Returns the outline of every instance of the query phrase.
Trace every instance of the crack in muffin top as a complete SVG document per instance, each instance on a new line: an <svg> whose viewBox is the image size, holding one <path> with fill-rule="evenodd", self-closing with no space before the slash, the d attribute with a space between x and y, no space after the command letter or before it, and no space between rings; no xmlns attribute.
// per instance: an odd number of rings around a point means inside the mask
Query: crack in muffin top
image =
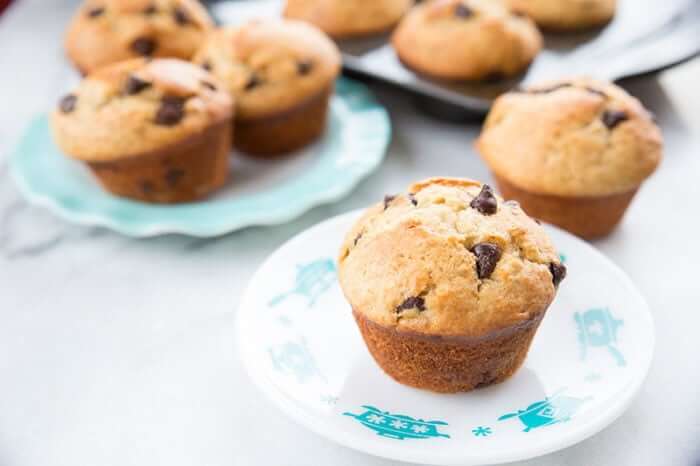
<svg viewBox="0 0 700 466"><path fill-rule="evenodd" d="M316 27L296 20L253 20L241 26L221 29L210 35L194 58L194 62L211 72L221 80L236 99L237 117L241 119L261 118L283 112L303 103L330 88L340 70L340 54L335 44Z"/></svg>
<svg viewBox="0 0 700 466"><path fill-rule="evenodd" d="M58 143L65 152L73 157L92 162L107 161L148 154L173 145L185 143L189 137L199 134L211 126L231 119L233 112L233 104L230 96L213 76L194 64L174 59L133 59L100 69L83 80L75 91L61 99L51 118L53 132Z"/></svg>
<svg viewBox="0 0 700 466"><path fill-rule="evenodd" d="M485 161L496 174L522 189L541 194L565 196L596 196L617 194L634 190L656 169L662 157L662 135L651 115L639 101L614 84L582 78L549 82L504 94L496 100L487 118L476 146Z"/></svg>
<svg viewBox="0 0 700 466"><path fill-rule="evenodd" d="M339 279L345 295L354 310L361 313L376 323L404 330L437 335L481 336L540 317L555 296L556 288L565 271L551 242L541 226L525 214L516 202L506 202L493 194L496 205L493 215L484 212L473 204L487 189L476 181L450 178L433 178L410 186L408 193L390 197L370 208L347 234L339 256Z"/></svg>

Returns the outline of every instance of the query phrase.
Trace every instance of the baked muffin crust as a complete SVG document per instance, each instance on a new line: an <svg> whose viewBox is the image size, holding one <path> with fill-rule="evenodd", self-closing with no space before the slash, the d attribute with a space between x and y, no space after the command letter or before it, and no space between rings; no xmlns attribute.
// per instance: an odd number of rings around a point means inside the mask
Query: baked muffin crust
<svg viewBox="0 0 700 466"><path fill-rule="evenodd" d="M284 15L289 18L303 20L315 25L331 36L337 38L342 38L367 35L381 32L393 26L410 8L414 4L413 0L287 0L284 11Z"/></svg>
<svg viewBox="0 0 700 466"><path fill-rule="evenodd" d="M55 138L63 150L72 157L91 162L103 162L144 155L178 145L192 137L202 134L207 128L231 118L233 111L232 99L214 77L196 65L175 59L134 59L101 69L85 78L74 92L63 98L52 115L52 126Z"/></svg>
<svg viewBox="0 0 700 466"><path fill-rule="evenodd" d="M210 71L225 84L230 93L235 96L237 108L237 118L245 120L275 115L298 106L328 90L332 85L340 70L340 54L335 44L318 29L301 21L289 20L255 20L234 28L223 28L210 35L194 59L195 63Z"/></svg>
<svg viewBox="0 0 700 466"><path fill-rule="evenodd" d="M409 12L396 29L392 38L392 42L401 60L409 67L420 73L438 78L454 80L471 80L499 78L516 75L529 65L542 47L542 37L532 21L525 16L516 14L498 2L487 0L431 0L418 5Z"/></svg>
<svg viewBox="0 0 700 466"><path fill-rule="evenodd" d="M502 95L493 105L477 143L478 151L495 174L521 189L534 193L562 196L604 196L634 191L656 169L662 157L662 135L651 115L638 100L613 84L583 78L550 82Z"/></svg>
<svg viewBox="0 0 700 466"><path fill-rule="evenodd" d="M69 57L84 75L100 67L120 61L136 57L171 57L189 60L200 45L205 35L213 24L203 6L196 0L87 0L79 9L72 20L67 32L65 44Z"/></svg>
<svg viewBox="0 0 700 466"><path fill-rule="evenodd" d="M495 196L489 188L475 181L449 178L432 178L411 186L407 194L390 197L369 209L346 236L339 257L339 279L343 290L354 311L376 324L399 331L442 336L478 337L539 320L552 300L565 271L551 242L542 228L513 202L506 202Z"/></svg>
<svg viewBox="0 0 700 466"><path fill-rule="evenodd" d="M540 27L550 30L577 30L591 28L605 24L612 19L615 13L617 1L613 0L505 0L514 9L530 16Z"/></svg>

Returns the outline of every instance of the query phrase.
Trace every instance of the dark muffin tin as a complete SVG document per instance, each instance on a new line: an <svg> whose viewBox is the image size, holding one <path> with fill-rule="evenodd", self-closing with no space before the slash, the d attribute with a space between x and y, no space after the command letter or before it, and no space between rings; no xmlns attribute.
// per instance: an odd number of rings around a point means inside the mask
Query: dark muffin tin
<svg viewBox="0 0 700 466"><path fill-rule="evenodd" d="M370 38L338 41L343 54L344 68L349 74L381 80L400 87L421 98L418 103L426 110L444 117L455 118L484 115L496 96L516 86L551 79L575 75L584 75L616 81L620 79L664 69L681 63L700 53L700 0L619 0L618 12L614 20L604 28L583 33L565 34L545 34L545 47L525 73L516 79L506 81L455 83L435 80L416 74L401 64L388 40L389 34ZM281 0L219 0L209 3L213 14L221 23L234 23L250 17L279 15Z"/></svg>

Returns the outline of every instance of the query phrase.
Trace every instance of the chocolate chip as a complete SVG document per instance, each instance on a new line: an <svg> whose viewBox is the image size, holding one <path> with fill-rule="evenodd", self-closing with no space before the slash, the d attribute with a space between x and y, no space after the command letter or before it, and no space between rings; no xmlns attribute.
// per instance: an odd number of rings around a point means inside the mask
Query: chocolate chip
<svg viewBox="0 0 700 466"><path fill-rule="evenodd" d="M489 185L484 184L478 195L470 202L470 206L485 215L494 215L497 211L497 200L492 189Z"/></svg>
<svg viewBox="0 0 700 466"><path fill-rule="evenodd" d="M621 123L629 119L627 113L623 111L607 110L603 112L603 113L601 118L606 127L611 130Z"/></svg>
<svg viewBox="0 0 700 466"><path fill-rule="evenodd" d="M172 168L166 171L165 180L168 185L172 187L183 177L185 173L184 170L176 168Z"/></svg>
<svg viewBox="0 0 700 466"><path fill-rule="evenodd" d="M263 83L262 79L260 79L256 73L252 73L248 81L245 86L245 90L251 90L257 87Z"/></svg>
<svg viewBox="0 0 700 466"><path fill-rule="evenodd" d="M164 126L172 126L178 124L184 116L184 99L179 97L167 96L161 100L161 105L156 114L155 121L156 124Z"/></svg>
<svg viewBox="0 0 700 466"><path fill-rule="evenodd" d="M218 89L216 85L207 81L203 81L201 82L204 87L212 91L217 91Z"/></svg>
<svg viewBox="0 0 700 466"><path fill-rule="evenodd" d="M100 6L101 7L94 7L88 10L86 15L90 18L96 18L100 16L105 12L105 8Z"/></svg>
<svg viewBox="0 0 700 466"><path fill-rule="evenodd" d="M62 113L69 113L74 111L77 101L77 97L73 94L69 94L60 99L59 104L59 108Z"/></svg>
<svg viewBox="0 0 700 466"><path fill-rule="evenodd" d="M206 61L202 63L201 66L205 71L210 71L212 70L212 66L210 62L208 61Z"/></svg>
<svg viewBox="0 0 700 466"><path fill-rule="evenodd" d="M142 56L151 56L155 50L157 45L155 41L150 38L142 37L134 40L131 45L131 50L135 53Z"/></svg>
<svg viewBox="0 0 700 466"><path fill-rule="evenodd" d="M562 280L566 277L567 271L566 266L560 263L556 263L552 262L549 266L550 271L552 275L552 280L555 287L558 287Z"/></svg>
<svg viewBox="0 0 700 466"><path fill-rule="evenodd" d="M297 62L297 71L299 75L307 75L312 70L313 66L313 62L310 60L301 60Z"/></svg>
<svg viewBox="0 0 700 466"><path fill-rule="evenodd" d="M362 232L356 236L354 240L353 245L356 246L361 238L362 238L363 234Z"/></svg>
<svg viewBox="0 0 700 466"><path fill-rule="evenodd" d="M406 299L403 303L396 307L395 312L400 313L406 310L417 309L421 312L426 311L425 305L425 301L423 297L417 296L419 297L410 297Z"/></svg>
<svg viewBox="0 0 700 466"><path fill-rule="evenodd" d="M514 10L511 12L514 17L521 18L526 18L528 15L524 12L520 10Z"/></svg>
<svg viewBox="0 0 700 466"><path fill-rule="evenodd" d="M414 194L413 193L409 193L407 197L414 206L417 206L418 204L418 202Z"/></svg>
<svg viewBox="0 0 700 466"><path fill-rule="evenodd" d="M176 7L173 11L173 15L175 20L178 25L183 26L184 26L190 23L190 20L188 15L186 11L179 7Z"/></svg>
<svg viewBox="0 0 700 466"><path fill-rule="evenodd" d="M152 85L150 82L143 80L133 75L129 75L124 86L123 94L130 95L134 95L139 93Z"/></svg>
<svg viewBox="0 0 700 466"><path fill-rule="evenodd" d="M141 181L140 185L141 191L142 191L144 195L148 195L152 193L154 189L153 183L147 180L143 180L145 181Z"/></svg>
<svg viewBox="0 0 700 466"><path fill-rule="evenodd" d="M474 246L471 251L476 257L476 265L478 278L481 279L489 278L493 272L502 254L500 249L496 244L485 242L487 243L480 243Z"/></svg>
<svg viewBox="0 0 700 466"><path fill-rule="evenodd" d="M606 98L608 97L606 93L595 88L590 86L585 86L585 90L590 93Z"/></svg>
<svg viewBox="0 0 700 466"><path fill-rule="evenodd" d="M396 197L395 195L386 195L384 198L384 210L386 210Z"/></svg>
<svg viewBox="0 0 700 466"><path fill-rule="evenodd" d="M468 18L474 15L474 11L469 7L463 3L459 3L456 7L454 11L454 15L459 18Z"/></svg>
<svg viewBox="0 0 700 466"><path fill-rule="evenodd" d="M158 12L156 5L154 4L150 4L143 12L144 14L149 16L154 14Z"/></svg>

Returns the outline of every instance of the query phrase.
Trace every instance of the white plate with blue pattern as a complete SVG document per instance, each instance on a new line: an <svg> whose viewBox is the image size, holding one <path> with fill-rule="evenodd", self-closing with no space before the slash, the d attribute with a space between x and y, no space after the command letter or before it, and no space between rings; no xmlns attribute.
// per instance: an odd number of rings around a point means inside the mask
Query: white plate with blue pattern
<svg viewBox="0 0 700 466"><path fill-rule="evenodd" d="M546 227L568 267L568 273L535 338L524 366L508 382L467 393L451 395L437 394L400 385L382 372L368 353L337 282L335 258L343 236L360 214L355 211L326 221L298 235L273 253L254 275L240 305L237 336L241 358L253 381L279 408L307 428L338 443L379 457L425 464L494 464L531 458L570 446L596 433L621 415L641 386L649 369L654 347L653 323L647 304L624 273L594 248L564 231L551 227Z"/></svg>
<svg viewBox="0 0 700 466"><path fill-rule="evenodd" d="M66 220L81 224L103 226L130 236L143 237L169 233L177 233L203 237L216 236L248 226L277 224L289 221L317 205L337 200L348 194L360 180L375 170L382 161L391 138L391 125L387 112L373 97L364 85L346 78L337 80L336 92L331 101L328 127L320 141L283 159L265 160L236 156L232 158L231 179L226 187L210 198L199 202L175 205L147 204L113 196L102 190L96 181L82 164L64 157L52 141L46 116L39 117L30 126L10 159L10 169L21 191L29 201L45 207Z"/></svg>

